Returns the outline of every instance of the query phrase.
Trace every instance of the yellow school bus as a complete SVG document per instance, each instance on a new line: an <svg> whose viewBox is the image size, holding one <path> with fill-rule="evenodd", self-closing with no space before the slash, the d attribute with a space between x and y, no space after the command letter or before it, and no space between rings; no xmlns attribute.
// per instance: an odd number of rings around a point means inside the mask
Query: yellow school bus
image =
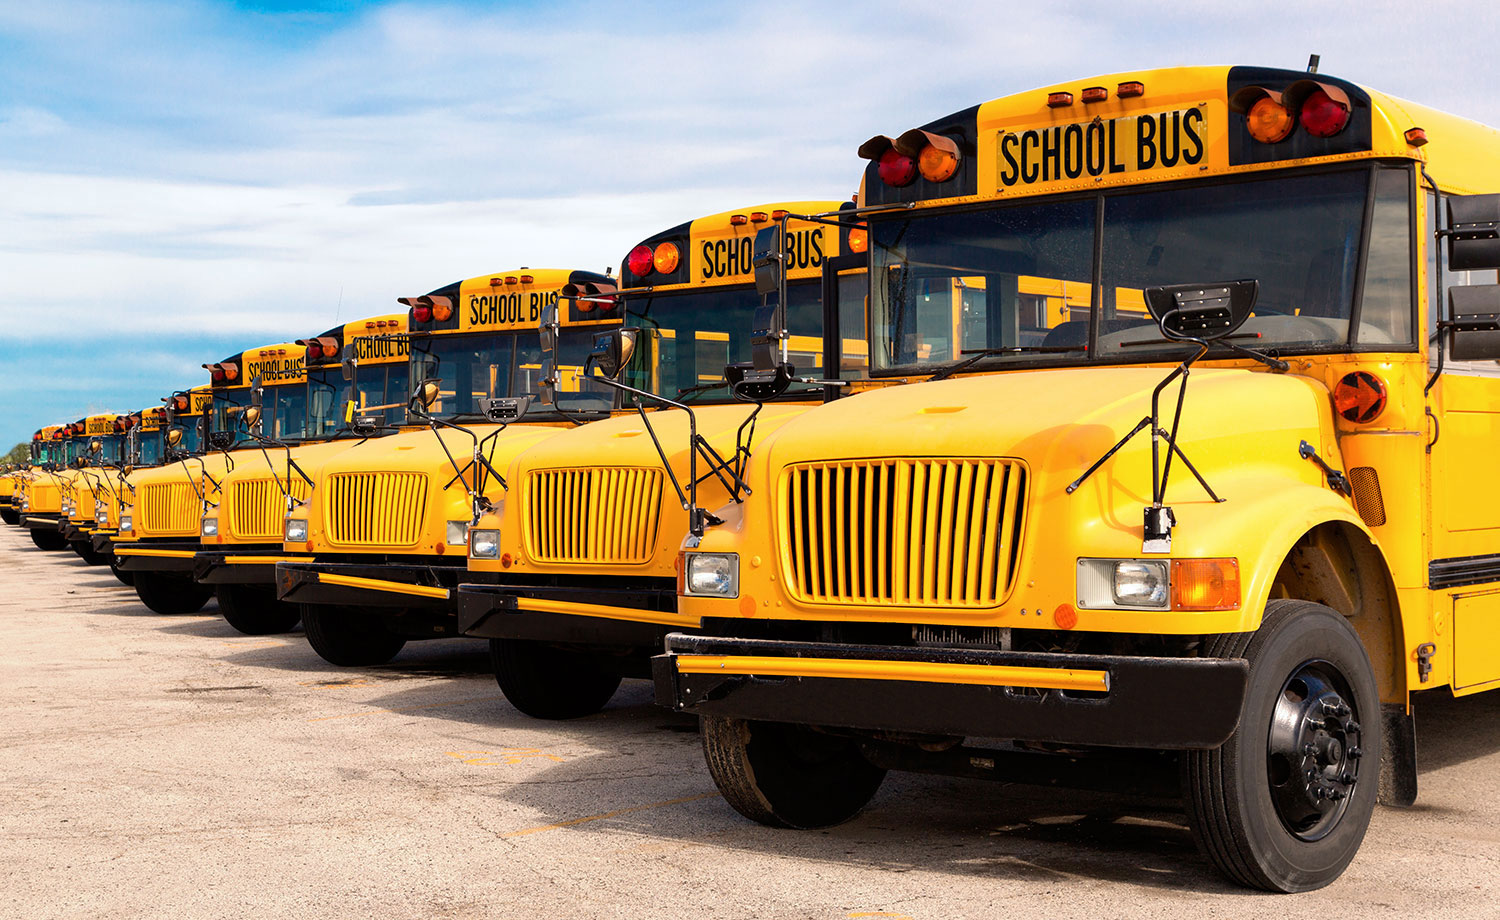
<svg viewBox="0 0 1500 920"><path fill-rule="evenodd" d="M342 666L377 664L392 659L408 640L456 635L456 603L452 595L464 571L466 536L475 519L504 494L503 472L519 452L563 429L606 414L612 404L607 390L576 378L597 329L619 326L618 310L597 309L563 323L549 376L537 329L566 284L598 293L615 290L615 279L590 272L524 268L467 279L400 302L408 306L408 334L374 338L371 348L409 347L410 392L396 393L393 375L368 398L405 410L400 433L341 451L322 465L312 501L293 509L285 519L284 551L315 556L312 562L277 562L278 598L299 605L309 644L325 661ZM545 374L558 382L552 404L527 407ZM361 394L365 392L366 366L357 362L355 372Z"/></svg>
<svg viewBox="0 0 1500 920"><path fill-rule="evenodd" d="M83 421L85 444L84 453L63 505L60 526L63 534L76 554L89 565L108 565L110 556L92 549L93 533L97 526L97 504L116 497L125 461L129 431L134 422L132 416L106 413L87 416Z"/></svg>
<svg viewBox="0 0 1500 920"><path fill-rule="evenodd" d="M1192 827L1213 864L1240 884L1284 892L1320 887L1354 858L1377 800L1406 805L1417 795L1411 693L1438 688L1460 695L1500 686L1500 512L1469 494L1494 446L1500 295L1493 227L1500 217L1500 138L1494 130L1325 75L1250 67L1190 67L1100 77L1004 97L862 147L869 256L871 385L782 425L748 460L749 496L684 552L680 613L710 629L670 636L654 667L659 702L701 716L708 768L733 808L771 826L823 826L846 819L868 803L889 768L1044 781L1175 752ZM1044 330L1019 298L1021 275L1088 286L1087 314ZM955 331L949 308L928 308L923 291L957 276L986 278L982 319Z"/></svg>
<svg viewBox="0 0 1500 920"><path fill-rule="evenodd" d="M358 429L345 421L345 405L350 402L352 373L345 365L346 353L362 367L362 389L354 401L356 414L367 415L366 407L389 403L404 405L407 388L406 314L389 314L349 322L297 343L305 348L305 395L300 402L285 398L277 403L282 419L266 418L280 433L236 454L236 464L220 480L221 501L205 513L200 529L202 545L194 557L194 580L213 589L226 622L242 633L258 635L290 631L301 617L295 605L276 599L275 568L277 561L295 561L312 556L286 554L281 543L283 520L290 509L313 499L311 490L325 461L347 447L387 432L385 428ZM292 415L302 412L299 428Z"/></svg>
<svg viewBox="0 0 1500 920"><path fill-rule="evenodd" d="M72 423L61 425L45 426L33 435L30 474L21 487L18 518L20 526L26 527L34 544L42 550L63 550L68 545L59 528L63 492L67 485L67 471L74 455L75 448L70 438Z"/></svg>
<svg viewBox="0 0 1500 920"><path fill-rule="evenodd" d="M306 414L307 380L304 345L288 342L249 349L204 366L210 377L208 388L185 394L199 431L198 453L179 456L159 468L135 473L132 503L121 515L129 514L133 527L130 541L125 543L123 522L114 550L118 569L131 576L138 598L152 611L167 614L199 611L213 595L213 587L193 581L195 555L200 549L204 516L222 502L221 484L227 472L260 455L261 447L251 432L276 440L300 435ZM174 424L175 440L185 428Z"/></svg>
<svg viewBox="0 0 1500 920"><path fill-rule="evenodd" d="M862 239L851 222L805 219L840 211L838 201L796 201L711 214L649 237L631 250L622 263L623 289L610 303L624 303L624 329L617 335L634 350L623 366L622 414L559 434L522 453L508 475L512 487L503 506L480 520L470 538L470 582L460 587L460 626L466 635L489 638L497 682L515 708L539 718L570 718L594 712L610 699L624 676L648 676L650 658L668 632L690 624L675 610L677 543L690 522L686 498L697 491L697 505L712 507L730 499L739 452L822 399L826 387L805 381L861 372L864 362ZM753 282L756 234L784 221L787 277L785 352L797 371L786 398L760 410L733 397L725 366L747 360L762 298ZM849 311L838 311L840 285L857 291ZM568 310L590 309L594 304L584 298L569 303Z"/></svg>

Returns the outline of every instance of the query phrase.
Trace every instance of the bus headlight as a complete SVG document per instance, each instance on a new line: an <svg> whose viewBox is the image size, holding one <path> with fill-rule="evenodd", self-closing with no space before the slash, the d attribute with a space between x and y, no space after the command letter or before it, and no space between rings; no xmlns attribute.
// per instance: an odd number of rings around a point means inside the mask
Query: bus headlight
<svg viewBox="0 0 1500 920"><path fill-rule="evenodd" d="M1105 559L1080 559L1077 577L1077 597L1079 607L1098 609L1164 609L1168 607L1170 588L1168 564L1165 560Z"/></svg>
<svg viewBox="0 0 1500 920"><path fill-rule="evenodd" d="M500 530L470 530L470 557L484 559L493 559L498 557L500 550Z"/></svg>
<svg viewBox="0 0 1500 920"><path fill-rule="evenodd" d="M95 518L97 525L102 527L108 525L108 512L106 509L97 510Z"/></svg>
<svg viewBox="0 0 1500 920"><path fill-rule="evenodd" d="M684 595L734 598L738 596L738 556L734 554L702 553L686 553L684 557L683 591Z"/></svg>
<svg viewBox="0 0 1500 920"><path fill-rule="evenodd" d="M133 514L123 513L120 518L119 533L130 533L133 529Z"/></svg>
<svg viewBox="0 0 1500 920"><path fill-rule="evenodd" d="M307 542L308 532L308 523L306 519L300 518L289 518L285 520L284 531L284 542L291 543L298 543Z"/></svg>
<svg viewBox="0 0 1500 920"><path fill-rule="evenodd" d="M218 535L218 529L217 518L213 517L204 517L201 522L201 527L200 532L202 537L214 537Z"/></svg>
<svg viewBox="0 0 1500 920"><path fill-rule="evenodd" d="M446 544L452 546L465 546L468 542L468 531L470 524L469 520L446 521Z"/></svg>

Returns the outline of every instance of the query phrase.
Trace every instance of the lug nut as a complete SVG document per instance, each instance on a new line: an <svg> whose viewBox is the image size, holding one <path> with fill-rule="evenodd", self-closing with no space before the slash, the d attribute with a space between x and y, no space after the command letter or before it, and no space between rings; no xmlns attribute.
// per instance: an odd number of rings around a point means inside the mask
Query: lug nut
<svg viewBox="0 0 1500 920"><path fill-rule="evenodd" d="M1361 748L1357 746L1352 746L1348 748L1347 753L1348 758L1353 759L1357 759L1361 757L1363 752Z"/></svg>

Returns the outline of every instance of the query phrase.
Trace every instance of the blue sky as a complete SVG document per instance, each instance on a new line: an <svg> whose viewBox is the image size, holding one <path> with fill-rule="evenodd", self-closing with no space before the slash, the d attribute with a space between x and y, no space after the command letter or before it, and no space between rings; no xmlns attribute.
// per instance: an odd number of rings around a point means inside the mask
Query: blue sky
<svg viewBox="0 0 1500 920"><path fill-rule="evenodd" d="M1492 124L1500 124L1493 3L1397 3L1131 3L971 4L760 2L750 4L561 2L500 4L0 1L0 403L0 450L42 425L96 411L140 409L171 389L204 381L201 364L242 348L309 335L340 321L395 309L394 299L466 277L525 265L603 269L641 238L696 215L777 199L847 197L861 172L853 149L873 133L892 133L995 96L1096 74L1176 64L1249 63L1300 68L1317 51L1325 71Z"/></svg>

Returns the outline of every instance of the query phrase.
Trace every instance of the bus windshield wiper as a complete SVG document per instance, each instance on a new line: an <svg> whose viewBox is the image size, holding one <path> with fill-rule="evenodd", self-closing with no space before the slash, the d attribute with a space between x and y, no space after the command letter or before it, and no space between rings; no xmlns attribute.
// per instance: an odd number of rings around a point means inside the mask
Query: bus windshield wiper
<svg viewBox="0 0 1500 920"><path fill-rule="evenodd" d="M1087 345L1059 345L1055 346L1041 345L1021 345L977 350L964 350L959 353L969 356L939 370L929 378L929 382L945 379L974 365L987 357L1006 354L1036 353L1040 354L1082 352L1087 350Z"/></svg>
<svg viewBox="0 0 1500 920"><path fill-rule="evenodd" d="M727 380L721 379L716 381L704 383L678 389L676 394L679 399L689 396L717 389L726 388L728 384Z"/></svg>

